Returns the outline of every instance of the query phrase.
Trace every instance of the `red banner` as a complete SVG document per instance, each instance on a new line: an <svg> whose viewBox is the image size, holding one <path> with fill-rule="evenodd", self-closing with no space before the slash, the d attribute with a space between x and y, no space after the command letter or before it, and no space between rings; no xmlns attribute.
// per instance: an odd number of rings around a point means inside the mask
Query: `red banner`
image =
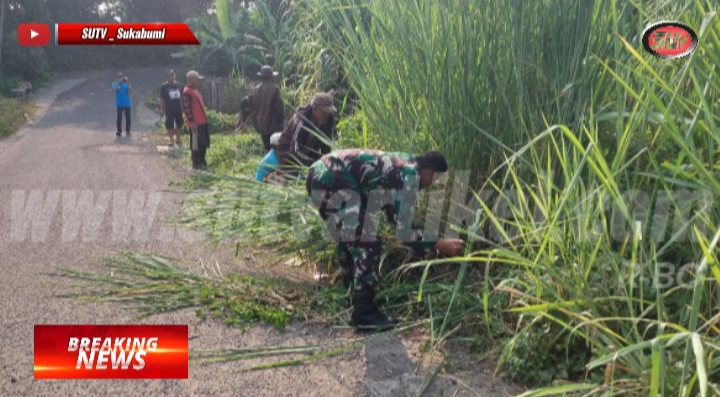
<svg viewBox="0 0 720 397"><path fill-rule="evenodd" d="M34 325L34 379L188 379L188 325Z"/></svg>
<svg viewBox="0 0 720 397"><path fill-rule="evenodd" d="M56 45L199 45L200 43L186 24L178 23L145 23L111 24L60 23L55 25Z"/></svg>

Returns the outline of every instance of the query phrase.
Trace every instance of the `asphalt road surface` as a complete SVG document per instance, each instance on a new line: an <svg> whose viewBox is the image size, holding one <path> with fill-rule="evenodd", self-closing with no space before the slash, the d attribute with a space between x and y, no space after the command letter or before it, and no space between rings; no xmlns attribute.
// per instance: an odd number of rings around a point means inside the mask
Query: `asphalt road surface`
<svg viewBox="0 0 720 397"><path fill-rule="evenodd" d="M252 372L236 372L238 367L262 361L191 366L188 380L33 380L33 324L130 324L133 314L113 304L89 304L54 296L67 289L64 281L48 274L60 268L95 271L103 257L122 250L144 253L154 253L219 264L224 273L242 270L242 265L217 253L198 250L199 244L163 224L163 219L177 212L177 201L184 194L168 190L168 181L184 177L143 136L158 119L142 105L141 96L164 81L163 67L125 71L133 87L133 138L116 140L114 94L109 91L116 72L67 75L57 81L54 88L37 95L47 110L33 125L0 143L0 396L108 396L112 395L183 396L405 396L416 392L420 379L415 376L406 338L392 338L382 343L304 365ZM211 319L203 322L189 310L150 317L142 322L189 324L190 349L213 349L315 343L339 336L330 329L295 325L282 334L261 325L243 333ZM510 395L501 383L489 380L478 385L482 396ZM453 381L437 382L446 395L474 395ZM76 215L89 213L95 221L78 226ZM136 222L135 229L117 226Z"/></svg>

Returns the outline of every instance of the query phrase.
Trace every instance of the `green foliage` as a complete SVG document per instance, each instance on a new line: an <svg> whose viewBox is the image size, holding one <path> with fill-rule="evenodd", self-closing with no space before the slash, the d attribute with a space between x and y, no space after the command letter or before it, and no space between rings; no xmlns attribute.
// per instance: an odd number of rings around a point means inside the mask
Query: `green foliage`
<svg viewBox="0 0 720 397"><path fill-rule="evenodd" d="M277 330L284 330L285 326L293 317L292 307L288 305L275 307L267 304L266 302L244 301L231 296L230 298L219 300L208 305L208 309L217 317L224 319L224 323L229 326L234 326L246 329L255 322L263 322L271 324L275 326ZM274 285L264 281L246 276L229 275L224 281L225 286L231 286L241 284L247 284L259 289L257 294L262 294L273 289L281 288L279 284ZM201 296L206 299L210 299L218 294L218 289L205 287L200 292Z"/></svg>
<svg viewBox="0 0 720 397"><path fill-rule="evenodd" d="M216 13L221 33L222 40L226 40L232 36L233 32L229 13L228 4L228 0L216 0Z"/></svg>
<svg viewBox="0 0 720 397"><path fill-rule="evenodd" d="M28 117L32 116L35 110L33 106L28 102L0 97L0 139L15 132L28 121Z"/></svg>
<svg viewBox="0 0 720 397"><path fill-rule="evenodd" d="M50 80L51 76L50 66L44 51L42 47L24 47L19 45L17 41L17 30L3 38L4 42L2 53L2 65L0 65L0 95L9 96L11 90L17 88L18 81L28 81L33 85L33 89L37 90L46 82Z"/></svg>
<svg viewBox="0 0 720 397"><path fill-rule="evenodd" d="M215 135L212 142L213 150L207 152L207 159L210 167L214 173L239 177L254 178L260 161L264 155L262 143L260 136L254 132L253 133L225 135Z"/></svg>
<svg viewBox="0 0 720 397"><path fill-rule="evenodd" d="M583 376L585 363L590 360L590 353L580 338L574 338L572 343L564 339L562 330L556 325L547 322L541 326L537 324L526 332L521 333L504 343L505 347L513 350L506 363L507 371L511 377L528 385L534 386L550 384L554 379L575 379Z"/></svg>
<svg viewBox="0 0 720 397"><path fill-rule="evenodd" d="M606 10L608 2L546 1L535 2L484 0L467 0L457 4L422 0L357 2L353 0L306 0L306 6L315 17L320 16L332 27L317 37L341 64L352 89L356 94L372 128L380 136L385 147L420 152L435 147L446 153L454 167L482 173L500 163L503 155L519 147L549 123L563 122L572 125L586 114L594 79L599 73L600 65L588 61L588 57L603 46L611 19ZM559 37L543 45L548 37Z"/></svg>
<svg viewBox="0 0 720 397"><path fill-rule="evenodd" d="M237 123L237 119L235 115L227 114L220 113L213 110L208 110L206 113L209 132L212 134L224 133L231 132L235 127Z"/></svg>
<svg viewBox="0 0 720 397"><path fill-rule="evenodd" d="M253 31L249 11L244 7L237 6L227 10L229 22L223 19L224 23L230 23L230 28L223 32L218 19L221 16L203 15L185 21L191 28L202 45L200 46L185 47L183 51L174 53L173 57L182 59L185 65L210 76L225 76L238 70L245 75L251 76L266 62L265 41Z"/></svg>

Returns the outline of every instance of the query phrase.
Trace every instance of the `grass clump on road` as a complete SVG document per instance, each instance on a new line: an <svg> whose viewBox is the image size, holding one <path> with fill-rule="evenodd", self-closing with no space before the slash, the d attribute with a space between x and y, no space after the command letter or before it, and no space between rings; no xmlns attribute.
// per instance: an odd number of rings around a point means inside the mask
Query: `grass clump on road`
<svg viewBox="0 0 720 397"><path fill-rule="evenodd" d="M131 253L122 253L105 260L105 271L100 273L89 273L63 269L59 275L80 282L73 286L81 290L65 296L93 302L118 302L138 312L140 318L160 313L189 308L197 308L196 314L202 318L212 315L223 320L227 325L245 328L257 322L267 322L282 330L293 317L303 313L307 304L307 295L299 288L283 284L278 281L235 275L223 276L218 269L202 266L197 270L184 269L165 258Z"/></svg>
<svg viewBox="0 0 720 397"><path fill-rule="evenodd" d="M35 112L35 108L31 102L24 101L8 98L0 97L0 139L15 132L27 122L32 117Z"/></svg>

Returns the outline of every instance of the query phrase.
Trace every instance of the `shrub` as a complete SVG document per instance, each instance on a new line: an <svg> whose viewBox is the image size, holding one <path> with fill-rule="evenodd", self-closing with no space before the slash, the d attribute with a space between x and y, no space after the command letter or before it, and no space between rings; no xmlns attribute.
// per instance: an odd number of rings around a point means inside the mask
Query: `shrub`
<svg viewBox="0 0 720 397"><path fill-rule="evenodd" d="M2 69L0 73L0 95L9 94L11 89L16 88L18 81L30 81L36 91L44 83L51 79L50 67L46 58L45 53L41 47L32 47L28 48L20 46L17 42L17 33L13 32L11 36L5 38L3 46Z"/></svg>
<svg viewBox="0 0 720 397"><path fill-rule="evenodd" d="M28 102L0 97L0 138L4 137L14 132L26 123L28 116L31 116L34 111L33 106Z"/></svg>
<svg viewBox="0 0 720 397"><path fill-rule="evenodd" d="M223 133L232 131L235 128L237 120L235 115L229 114L225 114L217 112L213 110L209 110L207 113L207 117L209 132L212 134Z"/></svg>

